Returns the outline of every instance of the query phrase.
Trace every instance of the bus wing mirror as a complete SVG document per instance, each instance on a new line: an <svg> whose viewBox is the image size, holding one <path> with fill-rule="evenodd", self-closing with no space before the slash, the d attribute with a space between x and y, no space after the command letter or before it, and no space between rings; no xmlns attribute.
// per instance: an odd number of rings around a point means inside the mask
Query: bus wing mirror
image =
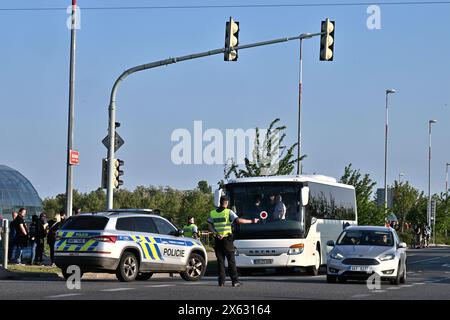
<svg viewBox="0 0 450 320"><path fill-rule="evenodd" d="M216 189L214 195L214 204L216 207L220 207L220 199L222 195L222 189Z"/></svg>
<svg viewBox="0 0 450 320"><path fill-rule="evenodd" d="M302 205L304 206L308 205L309 199L309 187L305 186L301 189L301 197Z"/></svg>

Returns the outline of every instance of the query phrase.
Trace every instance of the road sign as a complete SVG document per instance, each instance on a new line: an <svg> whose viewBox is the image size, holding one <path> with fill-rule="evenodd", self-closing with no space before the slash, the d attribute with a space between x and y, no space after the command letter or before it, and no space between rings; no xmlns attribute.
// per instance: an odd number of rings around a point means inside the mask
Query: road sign
<svg viewBox="0 0 450 320"><path fill-rule="evenodd" d="M121 138L117 132L115 135L115 151L117 151L124 143L124 139L123 141L122 136ZM109 148L109 136L106 136L102 141L102 142L107 149Z"/></svg>
<svg viewBox="0 0 450 320"><path fill-rule="evenodd" d="M74 150L70 150L69 157L69 164L71 165L75 165L79 164L79 152Z"/></svg>
<svg viewBox="0 0 450 320"><path fill-rule="evenodd" d="M262 211L260 214L261 219L265 220L266 218L267 220L268 215L269 214L265 211Z"/></svg>

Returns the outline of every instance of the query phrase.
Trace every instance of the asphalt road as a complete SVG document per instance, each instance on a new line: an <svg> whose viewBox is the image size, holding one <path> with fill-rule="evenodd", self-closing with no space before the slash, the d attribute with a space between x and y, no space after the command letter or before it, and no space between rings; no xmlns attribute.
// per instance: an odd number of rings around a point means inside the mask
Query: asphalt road
<svg viewBox="0 0 450 320"><path fill-rule="evenodd" d="M391 300L400 299L450 299L450 248L440 248L418 249L408 251L408 271L406 284L397 286L391 285L387 282L382 282L381 289L369 289L364 282L351 282L344 284L327 284L324 275L313 277L302 274L286 275L275 274L261 275L249 277L241 277L244 286L237 288L231 287L230 283L225 287L217 287L216 277L208 276L197 282L186 282L177 276L173 278L159 277L142 282L122 283L115 280L82 280L80 290L68 290L64 280L18 281L0 281L0 300L32 299L57 300L65 299L72 300L82 299L95 300L112 300L116 299L135 300L143 299L186 300L209 299L232 300L242 299L249 300L332 299L345 299L349 300L362 299L387 299Z"/></svg>

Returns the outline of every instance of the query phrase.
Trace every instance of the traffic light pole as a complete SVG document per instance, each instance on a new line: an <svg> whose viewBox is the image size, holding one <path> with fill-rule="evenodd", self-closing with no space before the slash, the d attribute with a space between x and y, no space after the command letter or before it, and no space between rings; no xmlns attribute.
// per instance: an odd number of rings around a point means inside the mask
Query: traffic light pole
<svg viewBox="0 0 450 320"><path fill-rule="evenodd" d="M109 122L108 133L109 137L108 160L108 172L107 195L107 210L113 209L113 191L114 187L113 183L115 144L115 128L116 98L118 89L123 80L133 73L172 64L179 62L201 58L224 53L227 52L227 48L222 48L204 52L166 59L153 62L141 65L125 70L116 80L111 90L109 109ZM242 45L230 48L229 51L234 50L240 50L279 43L295 40L300 40L324 34L324 32L310 34L308 33L293 37L288 37Z"/></svg>

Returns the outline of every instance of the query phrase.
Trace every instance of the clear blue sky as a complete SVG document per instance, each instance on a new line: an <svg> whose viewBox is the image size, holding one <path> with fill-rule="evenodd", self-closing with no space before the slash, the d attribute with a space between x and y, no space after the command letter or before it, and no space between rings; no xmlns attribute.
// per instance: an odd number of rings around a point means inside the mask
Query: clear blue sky
<svg viewBox="0 0 450 320"><path fill-rule="evenodd" d="M308 155L303 171L340 177L347 163L370 174L382 188L384 167L384 89L392 87L399 91L390 100L389 184L401 173L414 185L423 190L427 189L428 119L438 119L433 128L433 159L432 192L443 192L445 180L445 163L450 161L450 62L449 27L450 5L381 6L382 30L367 30L367 6L276 8L249 8L111 11L83 10L84 7L139 5L278 3L274 0L226 1L78 0L82 10L81 28L78 32L77 58L75 146L81 153L81 164L74 169L74 187L83 191L95 189L100 185L101 160L107 153L101 142L107 131L107 110L110 90L114 80L125 68L159 59L223 47L225 22L230 15L241 23L240 42L246 43L308 32L318 32L321 20L328 16L336 21L334 62L319 62L319 39L305 41L304 79L303 150ZM131 189L138 185L168 185L182 189L193 188L201 178L214 184L223 177L222 165L173 165L170 158L172 130L179 128L193 129L193 121L202 120L205 128L243 128L264 127L277 116L288 126L288 143L295 143L296 131L298 65L298 41L273 46L240 51L238 63L224 62L221 55L174 65L134 75L125 81L119 92L117 120L123 124L118 132L127 141L117 155L125 161L125 187ZM0 77L1 124L0 129L0 162L19 170L33 182L42 198L64 192L68 101L68 71L70 32L66 27L67 12L60 11L0 11L1 66ZM70 0L26 1L3 0L0 8L37 7L64 7Z"/></svg>

